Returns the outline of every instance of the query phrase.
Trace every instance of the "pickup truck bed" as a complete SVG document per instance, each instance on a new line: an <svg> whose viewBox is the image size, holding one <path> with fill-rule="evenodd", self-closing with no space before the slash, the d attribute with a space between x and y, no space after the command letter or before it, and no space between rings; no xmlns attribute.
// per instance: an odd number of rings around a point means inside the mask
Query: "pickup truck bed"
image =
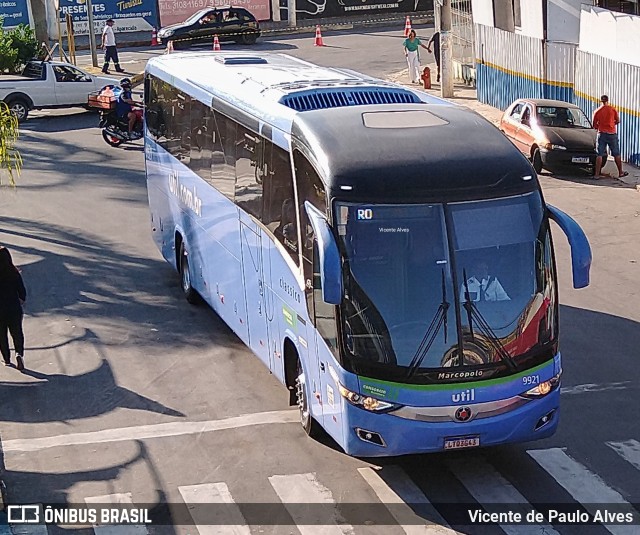
<svg viewBox="0 0 640 535"><path fill-rule="evenodd" d="M61 62L50 62L32 61L25 66L22 76L0 76L0 100L5 102L21 123L26 119L30 110L48 108L83 107L87 105L88 95L100 89L106 85L117 83L116 79L93 76L70 64Z"/></svg>

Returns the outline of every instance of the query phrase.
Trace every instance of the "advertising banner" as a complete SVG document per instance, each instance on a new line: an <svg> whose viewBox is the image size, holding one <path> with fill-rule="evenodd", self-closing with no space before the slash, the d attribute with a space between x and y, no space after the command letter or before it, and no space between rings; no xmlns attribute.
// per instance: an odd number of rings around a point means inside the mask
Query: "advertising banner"
<svg viewBox="0 0 640 535"><path fill-rule="evenodd" d="M159 26L156 0L92 0L94 26L97 33L101 33L107 19L112 19L116 22L113 27L117 39L117 34L127 32L150 31ZM59 14L63 36L66 36L65 16L68 12L73 16L75 35L88 35L88 19L87 8L85 0L59 0ZM52 34L57 34L57 30Z"/></svg>
<svg viewBox="0 0 640 535"><path fill-rule="evenodd" d="M296 0L296 9L297 17L301 19L311 19L318 18L360 16L368 13L373 14L377 14L405 12L425 11L433 9L433 0Z"/></svg>
<svg viewBox="0 0 640 535"><path fill-rule="evenodd" d="M270 0L234 0L230 2L229 0L158 0L160 15L160 22L162 27L177 23L182 22L188 18L194 13L202 9L213 7L233 6L245 8L255 16L257 20L262 21L271 19L270 8Z"/></svg>
<svg viewBox="0 0 640 535"><path fill-rule="evenodd" d="M0 0L0 18L4 20L3 27L6 29L14 27L22 24L31 25L30 8L29 10L28 0Z"/></svg>

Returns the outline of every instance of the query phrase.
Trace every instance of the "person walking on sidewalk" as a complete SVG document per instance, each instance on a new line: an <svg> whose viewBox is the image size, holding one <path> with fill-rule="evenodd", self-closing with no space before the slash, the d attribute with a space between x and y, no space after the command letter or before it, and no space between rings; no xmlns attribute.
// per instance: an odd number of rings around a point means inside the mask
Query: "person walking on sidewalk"
<svg viewBox="0 0 640 535"><path fill-rule="evenodd" d="M5 247L0 246L0 350L6 366L10 365L10 352L7 331L11 334L13 340L18 370L24 370L24 336L22 326L23 313L22 305L26 299L26 290L20 273L13 263L9 250Z"/></svg>
<svg viewBox="0 0 640 535"><path fill-rule="evenodd" d="M430 40L427 45L427 49L430 54L432 52L431 47L433 44L433 52L435 59L437 67L437 77L436 82L440 81L440 32L435 32Z"/></svg>
<svg viewBox="0 0 640 535"><path fill-rule="evenodd" d="M418 49L420 47L427 49L427 47L419 41L421 40L416 37L416 31L411 30L407 39L403 43L404 50L408 65L409 75L412 83L420 83L420 65Z"/></svg>
<svg viewBox="0 0 640 535"><path fill-rule="evenodd" d="M623 171L617 131L617 126L620 122L617 110L609 104L609 99L607 95L602 95L600 100L602 104L595 112L593 118L593 126L597 131L596 145L597 155L594 175L596 179L608 176L601 173L603 159L607 154L607 145L616 164L619 178L629 175L627 171Z"/></svg>
<svg viewBox="0 0 640 535"><path fill-rule="evenodd" d="M115 66L115 70L120 73L125 72L120 66L119 62L115 36L113 29L114 19L108 19L102 33L102 47L104 51L104 65L102 69L103 73L108 74L109 62L112 60Z"/></svg>

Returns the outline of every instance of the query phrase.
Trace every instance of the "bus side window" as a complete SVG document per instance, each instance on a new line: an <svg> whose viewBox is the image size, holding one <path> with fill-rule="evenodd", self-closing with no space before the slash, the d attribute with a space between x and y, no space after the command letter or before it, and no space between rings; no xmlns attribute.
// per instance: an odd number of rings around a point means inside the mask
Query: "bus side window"
<svg viewBox="0 0 640 535"><path fill-rule="evenodd" d="M213 116L214 118L214 128L213 135L211 184L221 193L233 201L235 197L235 146L236 124L233 120L220 113L215 111Z"/></svg>
<svg viewBox="0 0 640 535"><path fill-rule="evenodd" d="M197 100L192 99L191 104L191 150L189 166L195 172L206 181L211 182L211 168L213 136L213 122L212 111L209 107Z"/></svg>
<svg viewBox="0 0 640 535"><path fill-rule="evenodd" d="M235 199L238 206L253 215L261 219L262 215L263 179L262 181L263 152L264 146L262 138L256 133L238 124L236 136L236 158L235 162L236 178Z"/></svg>
<svg viewBox="0 0 640 535"><path fill-rule="evenodd" d="M262 221L274 234L274 235L285 247L297 265L299 263L298 248L298 229L294 196L293 180L288 152L269 141L265 140L265 151L264 198Z"/></svg>

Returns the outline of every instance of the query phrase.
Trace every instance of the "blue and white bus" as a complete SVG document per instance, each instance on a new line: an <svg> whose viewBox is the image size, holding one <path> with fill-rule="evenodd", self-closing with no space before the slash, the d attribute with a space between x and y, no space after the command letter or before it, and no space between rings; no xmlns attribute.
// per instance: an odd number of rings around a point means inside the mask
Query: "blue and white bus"
<svg viewBox="0 0 640 535"><path fill-rule="evenodd" d="M471 111L425 94L350 71L320 67L282 54L200 53L165 55L148 61L145 80L146 127L145 136L146 168L153 237L165 259L178 270L187 300L204 299L289 390L289 403L299 406L302 427L310 435L322 428L351 456L387 456L528 441L551 436L557 428L562 367L558 343L558 292L550 220L556 221L571 243L574 287L587 287L591 257L588 241L579 226L563 212L546 204L533 167L495 127Z"/></svg>

